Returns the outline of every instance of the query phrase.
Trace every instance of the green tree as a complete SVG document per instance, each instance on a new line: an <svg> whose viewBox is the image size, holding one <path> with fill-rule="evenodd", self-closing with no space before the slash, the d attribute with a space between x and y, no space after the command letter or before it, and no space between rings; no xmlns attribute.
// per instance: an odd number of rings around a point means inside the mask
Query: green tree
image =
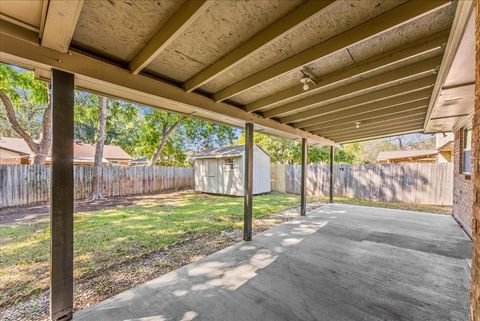
<svg viewBox="0 0 480 321"><path fill-rule="evenodd" d="M0 99L4 107L1 111L0 116L2 129L1 133L9 135L13 132L7 128L10 127L19 136L23 138L33 153L34 157L33 164L43 164L51 147L52 134L51 131L51 108L50 97L47 83L35 79L33 72L27 71L19 68L4 64L0 64Z"/></svg>
<svg viewBox="0 0 480 321"><path fill-rule="evenodd" d="M190 165L187 155L188 150L195 150L207 147L212 147L230 144L236 139L235 131L231 127L197 119L180 116L176 114L119 100L108 99L108 116L106 120L106 127L105 144L117 144L134 157L146 157L150 160L151 164L167 166L186 166ZM75 102L75 139L87 143L95 143L99 120L98 101L97 96L84 92L77 92Z"/></svg>

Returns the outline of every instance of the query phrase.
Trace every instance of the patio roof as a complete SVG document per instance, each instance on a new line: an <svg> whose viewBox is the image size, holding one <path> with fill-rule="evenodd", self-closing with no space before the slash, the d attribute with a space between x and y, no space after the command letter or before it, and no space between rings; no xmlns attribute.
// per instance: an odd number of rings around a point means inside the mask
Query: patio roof
<svg viewBox="0 0 480 321"><path fill-rule="evenodd" d="M406 133L452 129L470 113L453 111L446 116L437 110L444 90L448 89L448 72L460 63L454 63L474 3L469 1L454 2L446 0L424 1L301 1L269 0L251 2L202 0L196 1L42 1L38 0L18 1L4 0L0 9L0 61L35 69L38 78L50 79L52 67L74 73L76 87L238 127L247 122L255 123L255 130L292 139L306 137L311 144L333 145L351 141ZM309 89L304 91L300 82L301 77L310 77Z"/></svg>

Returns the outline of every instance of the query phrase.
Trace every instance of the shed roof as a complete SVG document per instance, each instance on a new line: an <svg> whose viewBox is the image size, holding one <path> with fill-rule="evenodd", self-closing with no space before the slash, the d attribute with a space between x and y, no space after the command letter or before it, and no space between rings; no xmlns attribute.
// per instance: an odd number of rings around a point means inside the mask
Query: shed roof
<svg viewBox="0 0 480 321"><path fill-rule="evenodd" d="M312 1L290 0L226 1L219 0L151 1L53 1L33 0L27 10L19 1L4 0L0 9L0 60L35 69L40 78L49 79L51 67L75 73L77 87L165 109L236 126L243 126L246 121L254 123L257 130L288 138L307 138L309 142L327 145L407 133L451 129L473 110L467 99L457 104L456 95L470 95L473 87L469 84L452 91L449 71L463 65L465 59L473 63L471 34L465 32L468 21L472 21L473 1L433 0L429 1L383 0L322 0ZM304 92L300 80L305 74L310 78L309 89ZM469 80L473 73L469 70L463 79Z"/></svg>
<svg viewBox="0 0 480 321"><path fill-rule="evenodd" d="M233 146L228 146L217 148L210 148L203 151L197 153L191 156L192 159L205 158L221 158L234 157L238 157L243 155L245 150L245 145L235 145ZM266 154L269 155L265 150L258 145L254 143L254 147L256 147Z"/></svg>

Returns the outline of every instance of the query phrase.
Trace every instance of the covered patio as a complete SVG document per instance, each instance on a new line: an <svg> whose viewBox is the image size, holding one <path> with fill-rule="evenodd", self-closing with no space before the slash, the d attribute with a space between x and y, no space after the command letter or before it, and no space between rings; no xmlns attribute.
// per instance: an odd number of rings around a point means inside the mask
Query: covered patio
<svg viewBox="0 0 480 321"><path fill-rule="evenodd" d="M309 320L375 321L386 320L422 321L429 320L467 320L470 282L467 261L471 253L471 241L450 216L348 205L332 204L313 210L305 217L300 217L255 236L251 242L239 243L201 260L132 289L75 314L74 321L108 321L129 320L133 321L202 320L274 321Z"/></svg>
<svg viewBox="0 0 480 321"><path fill-rule="evenodd" d="M245 162L244 241L253 241L221 252L205 261L206 267L189 266L78 315L79 320L100 320L96 313L123 320L144 317L169 320L173 316L189 320L199 315L206 320L224 317L220 301L230 307L231 319L312 319L319 314L330 320L382 320L441 320L440 316L450 315L455 320L465 320L467 287L460 275L468 254L468 242L451 219L404 213L388 215L365 209L331 206L308 217L252 239L253 167L253 132L257 131L298 141L302 143L301 215L306 216L306 182L308 145L330 146L330 165L336 148L345 143L403 134L453 131L474 118L475 59L474 54L475 13L473 0L458 1L296 0L223 1L205 0L163 1L3 0L0 9L0 61L34 70L37 78L51 82L53 135L52 162L50 310L51 320L70 320L73 316L73 109L76 88L245 129ZM477 254L473 261L471 319L477 321L480 307L478 288L480 265ZM477 120L473 122L473 173L480 172ZM473 209L480 215L480 182L477 178ZM258 294L260 284L266 280L273 287L271 292ZM135 309L121 308L121 303L129 300ZM474 219L474 240L480 229ZM415 224L408 224L410 216L419 221ZM195 299L191 287L200 289ZM474 243L476 251L480 254L480 242ZM256 310L270 305L272 309ZM334 242L340 236L344 242Z"/></svg>

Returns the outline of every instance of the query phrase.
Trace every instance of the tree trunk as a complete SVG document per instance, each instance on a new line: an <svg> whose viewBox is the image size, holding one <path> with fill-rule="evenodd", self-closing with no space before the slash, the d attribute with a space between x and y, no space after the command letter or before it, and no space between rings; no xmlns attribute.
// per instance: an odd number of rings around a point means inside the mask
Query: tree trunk
<svg viewBox="0 0 480 321"><path fill-rule="evenodd" d="M8 120L14 130L27 144L31 150L33 155L33 164L37 165L44 164L51 147L52 134L51 131L51 112L50 93L48 93L48 102L44 112L42 133L39 141L35 142L31 136L22 128L18 122L15 114L15 110L11 101L7 94L4 92L0 91L0 98L5 108L7 117Z"/></svg>
<svg viewBox="0 0 480 321"><path fill-rule="evenodd" d="M101 96L99 99L99 122L97 136L95 155L94 166L94 172L92 182L92 193L90 197L90 201L93 201L104 198L102 193L101 184L101 177L103 154L104 147L106 128L106 120L107 116L106 101L106 97Z"/></svg>
<svg viewBox="0 0 480 321"><path fill-rule="evenodd" d="M167 129L167 124L164 124L164 126L162 130L162 136L158 145L149 163L149 166L154 166L158 160L160 156L162 150L169 136L175 129L185 118L186 117L182 117L174 123L171 127Z"/></svg>

